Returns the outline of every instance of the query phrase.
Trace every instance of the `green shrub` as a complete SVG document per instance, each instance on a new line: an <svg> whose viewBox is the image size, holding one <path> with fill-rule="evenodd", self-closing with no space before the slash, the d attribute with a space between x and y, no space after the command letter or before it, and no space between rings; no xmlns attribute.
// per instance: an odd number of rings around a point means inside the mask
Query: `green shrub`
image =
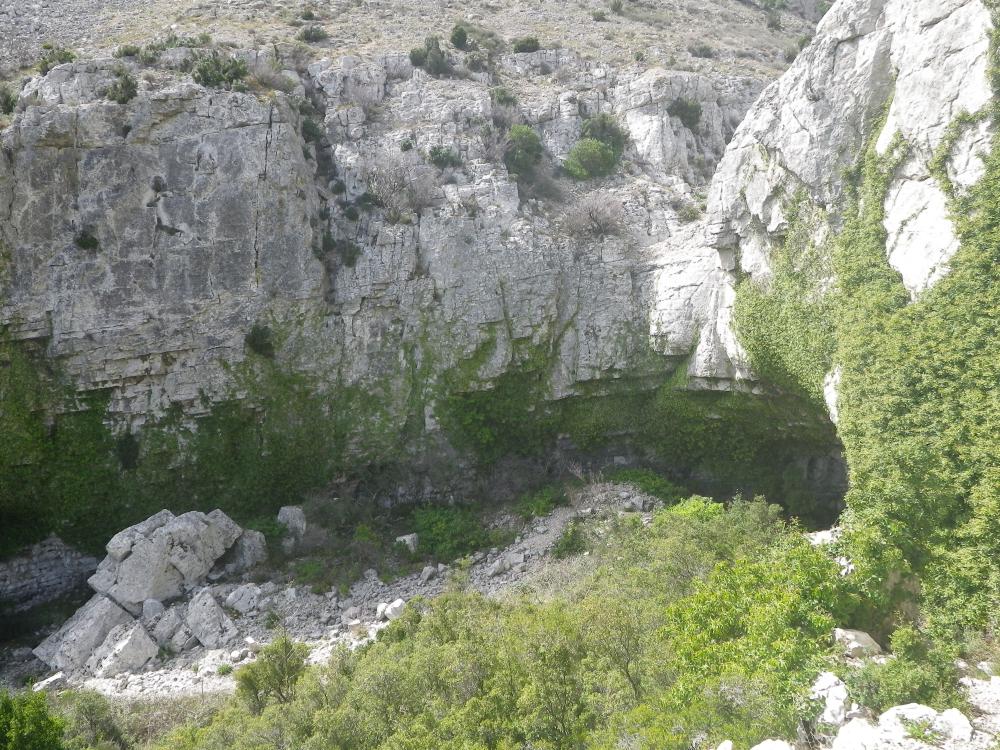
<svg viewBox="0 0 1000 750"><path fill-rule="evenodd" d="M582 522L578 519L572 519L566 526L552 548L552 554L555 559L562 559L581 554L587 550L587 541Z"/></svg>
<svg viewBox="0 0 1000 750"><path fill-rule="evenodd" d="M570 152L563 166L566 172L575 179L584 180L607 176L614 172L618 162L612 148L606 144L591 138L586 138L579 141Z"/></svg>
<svg viewBox="0 0 1000 750"><path fill-rule="evenodd" d="M700 122L702 113L702 105L697 101L681 97L674 100L668 107L668 114L678 118L687 129L694 131L698 126Z"/></svg>
<svg viewBox="0 0 1000 750"><path fill-rule="evenodd" d="M700 44L689 46L688 50L691 55L698 58L713 58L717 56L717 53L715 49L709 45L701 42Z"/></svg>
<svg viewBox="0 0 1000 750"><path fill-rule="evenodd" d="M616 14L623 14L623 0L612 0L609 4L610 9Z"/></svg>
<svg viewBox="0 0 1000 750"><path fill-rule="evenodd" d="M213 51L211 55L201 57L195 65L192 75L195 82L206 87L231 89L237 88L248 73L248 67L244 60L231 57L224 57Z"/></svg>
<svg viewBox="0 0 1000 750"><path fill-rule="evenodd" d="M98 250L100 246L99 240L92 232L89 228L85 228L75 235L74 241L77 246L82 249L94 251Z"/></svg>
<svg viewBox="0 0 1000 750"><path fill-rule="evenodd" d="M535 171L542 158L543 150L540 137L534 129L526 125L515 125L510 128L508 136L509 142L503 158L509 172L529 181L534 175Z"/></svg>
<svg viewBox="0 0 1000 750"><path fill-rule="evenodd" d="M596 22L603 22L607 21L608 17L606 12L602 10L594 10L592 13L592 19Z"/></svg>
<svg viewBox="0 0 1000 750"><path fill-rule="evenodd" d="M72 690L60 694L56 706L58 712L66 723L65 734L69 750L76 750L84 748L132 748L135 744L135 738L131 736L127 726L127 718L121 708L99 693L89 690Z"/></svg>
<svg viewBox="0 0 1000 750"><path fill-rule="evenodd" d="M413 516L413 527L418 536L418 552L433 559L444 561L451 561L481 548L489 546L491 542L491 536L478 517L471 509L458 507L432 507L414 509Z"/></svg>
<svg viewBox="0 0 1000 750"><path fill-rule="evenodd" d="M454 47L460 50L465 50L468 43L468 34L465 28L460 24L456 24L453 28L451 33L450 40Z"/></svg>
<svg viewBox="0 0 1000 750"><path fill-rule="evenodd" d="M951 649L931 643L929 639L910 625L898 628L891 638L891 647L894 657L882 663L868 662L848 675L846 681L853 699L876 712L881 712L893 706L909 703L923 703L939 710L964 705L964 700L958 686L959 675L955 666L956 653Z"/></svg>
<svg viewBox="0 0 1000 750"><path fill-rule="evenodd" d="M502 86L498 86L490 89L490 96L493 104L499 106L515 106L518 101L516 95L509 88Z"/></svg>
<svg viewBox="0 0 1000 750"><path fill-rule="evenodd" d="M309 652L308 646L292 641L287 633L283 633L270 644L261 650L256 661L238 670L236 674L237 694L247 705L251 712L260 713L269 703L288 704L294 700L298 683L305 670L305 660Z"/></svg>
<svg viewBox="0 0 1000 750"><path fill-rule="evenodd" d="M273 359L276 353L272 330L269 326L255 322L245 337L245 345L249 350L262 357L269 359Z"/></svg>
<svg viewBox="0 0 1000 750"><path fill-rule="evenodd" d="M766 25L769 30L780 31L782 28L782 21L780 13L776 10L769 10L766 15Z"/></svg>
<svg viewBox="0 0 1000 750"><path fill-rule="evenodd" d="M539 41L536 37L531 36L515 39L513 43L513 51L516 53L529 53L538 51L541 47Z"/></svg>
<svg viewBox="0 0 1000 750"><path fill-rule="evenodd" d="M223 663L218 666L217 671L218 676L226 676L230 674L234 671L233 665L228 663Z"/></svg>
<svg viewBox="0 0 1000 750"><path fill-rule="evenodd" d="M545 516L552 512L555 508L566 504L568 500L566 495L562 488L555 486L548 486L533 493L523 496L516 505L516 511L524 520L529 521L533 518Z"/></svg>
<svg viewBox="0 0 1000 750"><path fill-rule="evenodd" d="M410 61L416 67L422 67L430 74L434 76L441 76L451 72L451 66L440 46L440 40L434 36L426 38L423 48L414 48L410 53Z"/></svg>
<svg viewBox="0 0 1000 750"><path fill-rule="evenodd" d="M12 114L16 106L18 97L16 93L6 86L0 86L0 113L7 115Z"/></svg>
<svg viewBox="0 0 1000 750"><path fill-rule="evenodd" d="M38 66L42 75L46 74L53 68L62 64L71 62L76 59L76 54L70 50L60 47L54 47L49 45L38 62Z"/></svg>
<svg viewBox="0 0 1000 750"><path fill-rule="evenodd" d="M428 159L432 164L440 169L461 167L462 163L461 157L452 149L446 146L432 146L428 153Z"/></svg>
<svg viewBox="0 0 1000 750"><path fill-rule="evenodd" d="M0 691L0 750L63 750L64 746L62 741L64 724L63 720L50 714L44 693L20 693L12 695L6 691Z"/></svg>
<svg viewBox="0 0 1000 750"><path fill-rule="evenodd" d="M136 57L140 54L141 48L137 45L129 44L120 46L114 51L113 55L115 58L132 57Z"/></svg>
<svg viewBox="0 0 1000 750"><path fill-rule="evenodd" d="M329 38L329 33L323 27L315 25L310 25L302 28L297 36L299 39L308 43L314 43L323 41Z"/></svg>
<svg viewBox="0 0 1000 750"><path fill-rule="evenodd" d="M408 56L413 67L423 67L426 62L427 56L427 51L425 47L412 48Z"/></svg>
<svg viewBox="0 0 1000 750"><path fill-rule="evenodd" d="M135 78L124 68L118 68L115 72L115 81L110 85L106 94L107 98L120 104L125 104L135 97L137 93L137 83Z"/></svg>
<svg viewBox="0 0 1000 750"><path fill-rule="evenodd" d="M615 118L607 113L603 113L583 121L581 129L581 137L585 139L595 139L605 144L611 148L616 160L621 158L628 140L628 135Z"/></svg>
<svg viewBox="0 0 1000 750"><path fill-rule="evenodd" d="M323 128L313 119L308 116L302 119L301 129L303 137L307 142L320 142L324 136Z"/></svg>

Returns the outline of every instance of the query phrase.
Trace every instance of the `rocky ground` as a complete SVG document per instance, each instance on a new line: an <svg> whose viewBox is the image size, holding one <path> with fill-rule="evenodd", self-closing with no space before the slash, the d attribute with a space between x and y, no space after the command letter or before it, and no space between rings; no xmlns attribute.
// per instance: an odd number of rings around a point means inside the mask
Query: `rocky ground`
<svg viewBox="0 0 1000 750"><path fill-rule="evenodd" d="M140 669L117 672L128 664L119 660L111 666L105 657L63 662L81 666L74 674L62 673L44 686L81 685L111 696L129 700L233 690L235 684L230 670L252 658L257 649L282 631L309 645L313 664L324 661L339 643L353 647L372 637L400 613L406 602L415 597L434 597L450 586L468 587L489 596L500 596L514 587L528 585L555 564L550 553L566 527L575 518L594 520L618 513L642 513L647 520L656 501L629 485L593 484L574 494L571 503L527 524L508 515L498 521L524 529L507 548L476 552L465 566L441 563L427 566L421 571L386 583L380 580L377 570L368 570L343 598L334 591L317 593L309 587L277 583L281 576L274 571L274 580L258 583L262 570L245 571L233 580L199 586L193 596L185 597L186 603L165 608L148 603L136 603L137 619L161 646ZM8 681L22 680L33 673L36 679L47 679L54 674L22 647L0 669ZM195 624L193 610L210 599L223 604L223 610L209 625ZM119 565L116 583L104 589L112 596L125 596L133 589ZM167 633L164 629L174 609L198 635L194 639L184 627ZM37 650L45 655L57 649ZM130 529L115 537L129 536Z"/></svg>
<svg viewBox="0 0 1000 750"><path fill-rule="evenodd" d="M91 55L108 51L116 44L142 42L166 33L195 34L205 32L241 47L258 47L294 38L303 24L302 14L308 11L331 36L322 46L339 54L375 55L417 45L429 34L446 34L458 19L477 23L507 38L534 35L547 46L564 46L601 61L618 65L641 61L646 64L772 76L787 66L786 53L797 48L798 39L808 34L819 15L818 2L791 3L796 12L785 11L770 18L762 8L732 0L644 2L625 2L618 14L605 2L530 2L526 0L476 0L472 2L404 0L226 0L220 3L195 0L41 0L29 3L0 4L0 23L10 44L0 45L0 69L32 65L41 54L43 43L61 44ZM715 58L694 56L688 48L709 41L717 49Z"/></svg>

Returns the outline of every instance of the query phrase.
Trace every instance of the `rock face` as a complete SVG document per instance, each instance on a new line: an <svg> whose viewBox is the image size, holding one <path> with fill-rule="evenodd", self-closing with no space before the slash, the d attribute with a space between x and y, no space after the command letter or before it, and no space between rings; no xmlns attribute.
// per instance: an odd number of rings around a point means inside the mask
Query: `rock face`
<svg viewBox="0 0 1000 750"><path fill-rule="evenodd" d="M53 536L29 548L25 553L0 564L0 603L16 612L26 610L43 602L58 598L81 585L97 566L97 560L69 547L57 537Z"/></svg>
<svg viewBox="0 0 1000 750"><path fill-rule="evenodd" d="M723 274L713 293L718 297L716 331L728 332L735 275L744 274L765 285L771 274L770 258L788 230L791 202L803 197L814 206L809 232L819 241L838 229L845 195L844 173L859 160L865 146L874 143L879 154L887 154L897 138L906 142L910 151L891 179L886 197L884 225L888 235L887 256L914 298L947 272L947 263L959 245L946 209L946 190L964 191L980 177L991 134L989 118L961 118L982 112L993 96L987 77L990 15L982 0L948 0L939 4L912 0L845 0L835 4L819 24L816 36L788 72L764 91L729 145L711 185L706 223L707 244L717 252ZM720 348L738 368L747 366L735 339L719 333ZM827 402L836 418L836 383L839 376L833 371L825 384ZM935 179L934 156L943 156L943 179Z"/></svg>
<svg viewBox="0 0 1000 750"><path fill-rule="evenodd" d="M270 321L289 329L285 342L297 365L331 373L329 385L372 387L394 394L385 407L402 426L409 382L399 354L408 350L428 365L427 382L494 341L494 353L476 375L485 384L517 364L515 342L555 348L548 397L561 398L650 365L647 337L653 296L668 294L656 315L671 318L655 339L666 360L655 365L660 376L682 359L714 319L703 273L714 273L710 254L662 253L657 243L686 229L680 209L696 210L692 186L705 185L740 120L762 88L761 80L670 71L615 72L564 50L500 57L498 73L536 77L543 62L555 77L543 86L525 88L511 112L492 102L487 79L433 79L401 55L324 60L287 75L293 95L277 91L265 96L205 89L177 69L182 55L166 56L150 71L128 62L140 83L137 97L124 106L104 98L118 62L99 60L61 65L23 88L11 124L0 135L0 242L9 272L0 276L0 320L20 339L42 340L82 391L110 388L109 416L138 426L176 403L192 415L231 392L222 362L239 362L247 353L246 337L255 322ZM518 187L502 162L503 148L483 125L503 117L533 125L557 164L579 138L584 119L599 113L613 114L631 132L628 175L608 185L606 200L622 206L624 231L618 236L579 239L564 227L565 206L553 212L519 198ZM419 202L399 224L367 204L374 169L400 165L414 180ZM306 140L292 97L306 94L324 138ZM462 166L440 170L427 165L427 154L440 147L452 150ZM252 66L271 65L274 53L247 53ZM426 405L424 430L438 430L432 404ZM679 101L699 109L697 118L676 115ZM666 265L668 281L654 285L654 269Z"/></svg>
<svg viewBox="0 0 1000 750"><path fill-rule="evenodd" d="M130 623L133 619L128 612L106 597L98 594L74 614L57 632L50 636L34 650L36 656L51 667L68 673L78 671L84 667L96 649L102 645L110 632L116 627Z"/></svg>

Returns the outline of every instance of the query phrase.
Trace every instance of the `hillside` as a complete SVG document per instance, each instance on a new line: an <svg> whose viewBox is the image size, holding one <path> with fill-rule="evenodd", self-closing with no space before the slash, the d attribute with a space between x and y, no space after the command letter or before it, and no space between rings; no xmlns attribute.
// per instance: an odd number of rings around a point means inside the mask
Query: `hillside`
<svg viewBox="0 0 1000 750"><path fill-rule="evenodd" d="M123 4L94 10L75 2L48 17L17 13L0 123L0 353L0 494L12 624L34 651L10 649L3 673L47 675L44 698L15 697L8 712L82 747L530 748L991 749L1000 734L996 633L1000 458L997 95L1000 48L993 0L839 0L830 8L720 2L700 4L330 4ZM36 606L97 570L71 598L76 615L35 628ZM185 718L187 695L207 685L216 698ZM51 532L98 560L35 543ZM67 572L53 577L42 557L56 555Z"/></svg>

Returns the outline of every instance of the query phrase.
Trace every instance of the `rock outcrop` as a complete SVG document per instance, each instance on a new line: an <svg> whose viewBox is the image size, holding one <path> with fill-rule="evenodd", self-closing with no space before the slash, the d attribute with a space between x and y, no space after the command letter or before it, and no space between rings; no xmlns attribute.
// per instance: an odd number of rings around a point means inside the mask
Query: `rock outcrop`
<svg viewBox="0 0 1000 750"><path fill-rule="evenodd" d="M74 616L33 651L44 663L69 675L86 673L101 677L137 671L157 655L160 646L179 653L197 643L214 648L229 642L236 636L235 626L208 589L200 589L188 603L165 607L163 603L176 600L206 582L216 563L237 547L243 537L249 535L255 547L258 532L244 531L220 510L207 513L191 512L176 516L165 510L115 535L106 546L107 555L88 582L97 593ZM229 563L230 573L247 571L235 561ZM242 562L259 563L260 557L242 557Z"/></svg>

